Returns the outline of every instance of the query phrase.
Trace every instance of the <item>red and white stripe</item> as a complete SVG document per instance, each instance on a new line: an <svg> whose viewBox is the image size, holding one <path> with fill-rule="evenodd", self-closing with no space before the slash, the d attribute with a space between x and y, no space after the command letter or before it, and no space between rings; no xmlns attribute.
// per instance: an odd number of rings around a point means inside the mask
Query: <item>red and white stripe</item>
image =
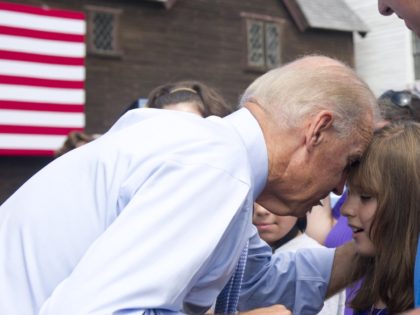
<svg viewBox="0 0 420 315"><path fill-rule="evenodd" d="M73 130L83 130L85 122L84 110L85 98L84 84L85 78L85 41L86 25L84 13L80 12L24 5L0 1L0 155L52 155L63 143L68 133Z"/></svg>

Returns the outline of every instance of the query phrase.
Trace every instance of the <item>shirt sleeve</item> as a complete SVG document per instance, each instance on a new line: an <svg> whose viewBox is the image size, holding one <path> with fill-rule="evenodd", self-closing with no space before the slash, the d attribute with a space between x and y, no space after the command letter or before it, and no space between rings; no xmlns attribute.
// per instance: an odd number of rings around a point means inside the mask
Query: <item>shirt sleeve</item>
<svg viewBox="0 0 420 315"><path fill-rule="evenodd" d="M249 192L249 186L245 184L225 171L205 165L186 165L176 161L167 161L148 178L137 190L118 217L98 239L92 244L68 278L61 282L41 308L40 315L107 314L176 314L182 311L182 302L197 281L198 275L203 274L203 266L208 267L207 264L231 220L240 209Z"/></svg>
<svg viewBox="0 0 420 315"><path fill-rule="evenodd" d="M239 305L239 310L243 311L268 306L275 304L283 304L294 314L316 314L322 308L329 282L335 250L326 248L301 249L294 252L281 252L275 255L271 255L271 248L263 241L259 237L256 228L253 227L249 247L248 258L241 293Z"/></svg>

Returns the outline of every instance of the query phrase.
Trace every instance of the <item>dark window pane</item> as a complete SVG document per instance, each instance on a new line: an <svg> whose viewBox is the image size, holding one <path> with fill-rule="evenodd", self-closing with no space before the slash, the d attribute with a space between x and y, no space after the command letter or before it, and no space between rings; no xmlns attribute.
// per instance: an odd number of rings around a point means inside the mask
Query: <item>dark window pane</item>
<svg viewBox="0 0 420 315"><path fill-rule="evenodd" d="M114 14L109 13L105 12L95 12L93 18L93 44L96 49L102 51L112 51L115 49L114 40L114 36L115 18Z"/></svg>
<svg viewBox="0 0 420 315"><path fill-rule="evenodd" d="M265 67L264 54L264 31L263 22L252 20L247 20L247 37L248 55L247 59L248 61L248 65L254 67Z"/></svg>
<svg viewBox="0 0 420 315"><path fill-rule="evenodd" d="M266 26L266 64L268 68L274 68L280 64L280 28L278 24L274 23L267 23Z"/></svg>

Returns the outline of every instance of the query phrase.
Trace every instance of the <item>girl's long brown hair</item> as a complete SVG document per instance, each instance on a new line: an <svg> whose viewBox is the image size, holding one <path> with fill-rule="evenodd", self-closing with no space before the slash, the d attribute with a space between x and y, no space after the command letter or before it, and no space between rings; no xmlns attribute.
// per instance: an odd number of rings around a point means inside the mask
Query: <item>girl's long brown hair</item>
<svg viewBox="0 0 420 315"><path fill-rule="evenodd" d="M381 300L386 304L390 314L405 311L413 307L413 278L416 249L420 228L420 124L413 122L399 122L391 124L376 132L374 137L360 163L350 170L348 184L350 188L376 198L378 203L377 209L369 232L370 238L374 244L376 253L374 257L358 257L352 276L353 280L364 276L361 287L351 302L351 307L359 311L369 309L376 301Z"/></svg>

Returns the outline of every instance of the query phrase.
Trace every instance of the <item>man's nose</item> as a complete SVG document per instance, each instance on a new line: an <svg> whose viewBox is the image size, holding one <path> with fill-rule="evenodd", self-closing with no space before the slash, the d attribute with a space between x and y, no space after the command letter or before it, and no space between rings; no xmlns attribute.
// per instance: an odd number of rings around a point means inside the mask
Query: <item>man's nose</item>
<svg viewBox="0 0 420 315"><path fill-rule="evenodd" d="M343 174L341 177L340 181L337 184L332 191L334 193L337 195L342 195L344 190L345 184L347 178L346 174Z"/></svg>
<svg viewBox="0 0 420 315"><path fill-rule="evenodd" d="M385 1L379 0L378 1L378 10L382 15L387 16L392 15L394 12L391 7L390 7L383 2Z"/></svg>

